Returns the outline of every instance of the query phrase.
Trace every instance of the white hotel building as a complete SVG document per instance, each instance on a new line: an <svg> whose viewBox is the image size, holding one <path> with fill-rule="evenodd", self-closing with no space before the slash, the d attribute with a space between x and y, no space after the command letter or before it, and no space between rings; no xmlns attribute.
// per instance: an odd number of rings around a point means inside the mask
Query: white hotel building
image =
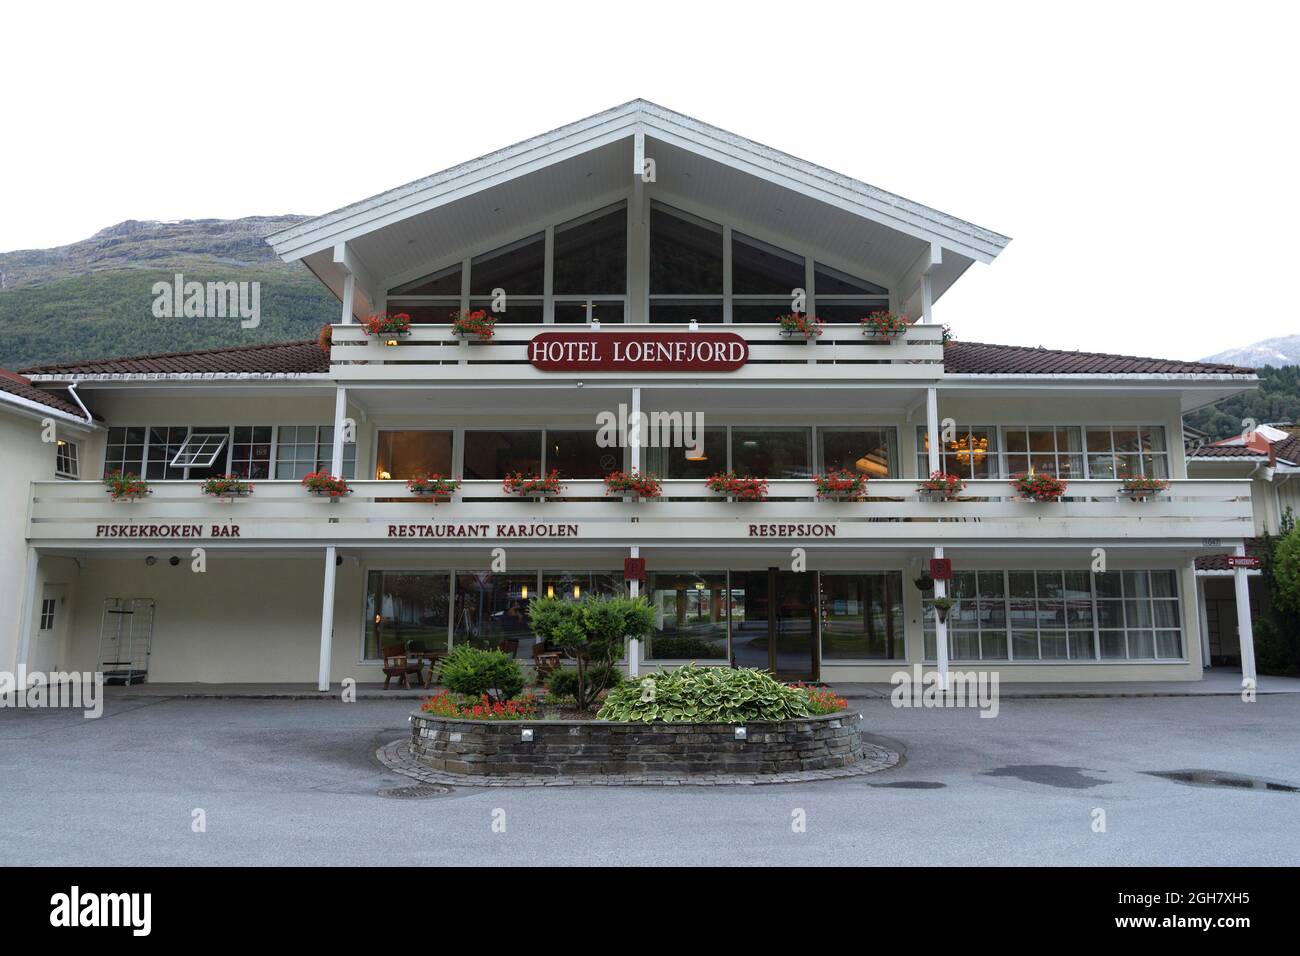
<svg viewBox="0 0 1300 956"><path fill-rule="evenodd" d="M381 680L380 648L398 642L432 652L466 641L533 657L525 606L540 596L623 591L627 557L645 559L645 579L635 585L657 608L656 635L629 653L631 670L688 661L770 667L784 677L878 682L911 665L996 668L1007 681L1198 680L1206 660L1194 569L1197 558L1234 554L1255 531L1247 477L1188 478L1180 423L1185 412L1256 385L1249 368L961 342L961 316L942 314L942 296L973 266L993 263L1007 237L644 101L635 101L289 228L268 240L283 260L303 262L343 303L326 347L312 341L47 365L0 377L0 437L5 453L0 568L11 585L0 625L0 668L99 670L154 682L317 682ZM630 410L704 415L703 448L606 447L596 440L598 414ZM740 351L690 363L610 364L614 344L635 348L654 341L744 342ZM664 497L646 502L607 496L601 477L620 468L661 476ZM491 306L495 289L507 295L491 342L454 336L450 312ZM812 476L841 467L868 476L866 501L817 501ZM957 602L941 624L914 581L932 557L950 558L954 577L936 587ZM1008 477L1031 470L1068 478L1067 498L1053 502L1018 501ZM707 490L704 478L723 471L769 479L768 501L735 501ZM559 500L526 500L503 493L504 475L554 471L564 480ZM818 339L782 338L776 322L799 289L826 329ZM404 478L432 471L463 480L452 501L411 500ZM587 345L565 368L535 361L534 338L562 332ZM144 475L153 493L138 501L111 501L100 479L117 469ZM903 337L883 342L863 334L860 318L887 308L914 321ZM960 500L922 501L917 480L942 469L968 481ZM254 494L230 501L203 497L200 479L227 472L250 478ZM389 341L368 336L358 320L380 312L410 314L412 334ZM299 479L318 469L346 477L354 491L337 502L309 495ZM1168 477L1168 489L1144 502L1119 496L1121 473ZM1249 602L1237 601L1241 633L1249 635ZM945 345L940 315L958 337ZM1242 670L1254 672L1246 639Z"/></svg>

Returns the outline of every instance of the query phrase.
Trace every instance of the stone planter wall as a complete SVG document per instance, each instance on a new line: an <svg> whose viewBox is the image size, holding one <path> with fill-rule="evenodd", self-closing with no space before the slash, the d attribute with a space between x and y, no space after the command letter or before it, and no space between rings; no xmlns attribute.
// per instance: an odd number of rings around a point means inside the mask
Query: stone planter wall
<svg viewBox="0 0 1300 956"><path fill-rule="evenodd" d="M674 775L735 773L740 774L781 773L839 768L856 763L862 757L861 715L853 711L785 722L758 722L745 725L748 739L736 740L734 725L671 723L624 723L593 721L471 721L431 716L418 711L412 715L412 753L419 762L435 770L472 775L525 775L570 776L612 774ZM533 741L523 742L521 730L532 729Z"/></svg>

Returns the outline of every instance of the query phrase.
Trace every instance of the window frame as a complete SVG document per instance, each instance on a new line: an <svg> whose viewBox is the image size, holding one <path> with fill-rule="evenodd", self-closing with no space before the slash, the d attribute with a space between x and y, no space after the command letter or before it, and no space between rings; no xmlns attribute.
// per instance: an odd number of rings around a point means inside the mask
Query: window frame
<svg viewBox="0 0 1300 956"><path fill-rule="evenodd" d="M78 443L69 439L57 439L55 449L55 478L66 480L80 480L80 449Z"/></svg>

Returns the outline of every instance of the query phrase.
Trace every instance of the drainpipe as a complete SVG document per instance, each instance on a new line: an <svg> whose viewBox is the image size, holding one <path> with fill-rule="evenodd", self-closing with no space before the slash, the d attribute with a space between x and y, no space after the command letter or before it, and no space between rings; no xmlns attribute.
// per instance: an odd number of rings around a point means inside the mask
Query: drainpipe
<svg viewBox="0 0 1300 956"><path fill-rule="evenodd" d="M87 425L93 424L93 417L76 392L77 383L71 383L67 386L67 390L81 410L84 416L84 420Z"/></svg>

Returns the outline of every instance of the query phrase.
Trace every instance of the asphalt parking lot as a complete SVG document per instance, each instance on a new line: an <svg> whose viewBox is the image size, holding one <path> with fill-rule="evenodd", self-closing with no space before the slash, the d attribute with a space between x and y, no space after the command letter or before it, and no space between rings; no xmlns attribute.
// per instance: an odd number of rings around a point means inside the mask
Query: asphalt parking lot
<svg viewBox="0 0 1300 956"><path fill-rule="evenodd" d="M399 799L378 794L414 782L384 769L373 757L377 746L407 734L411 701L110 699L98 721L65 711L0 710L0 863L9 865L260 864L356 865L377 864L942 864L1295 865L1300 862L1300 793L1265 786L1300 786L1300 695L1285 694L1245 704L1231 697L1003 701L998 718L982 720L974 710L895 709L885 700L858 701L868 731L895 743L906 753L901 767L864 777L807 784L747 787L455 789L443 795ZM1185 783L1152 774L1188 770L1214 771L1256 780L1256 787Z"/></svg>

